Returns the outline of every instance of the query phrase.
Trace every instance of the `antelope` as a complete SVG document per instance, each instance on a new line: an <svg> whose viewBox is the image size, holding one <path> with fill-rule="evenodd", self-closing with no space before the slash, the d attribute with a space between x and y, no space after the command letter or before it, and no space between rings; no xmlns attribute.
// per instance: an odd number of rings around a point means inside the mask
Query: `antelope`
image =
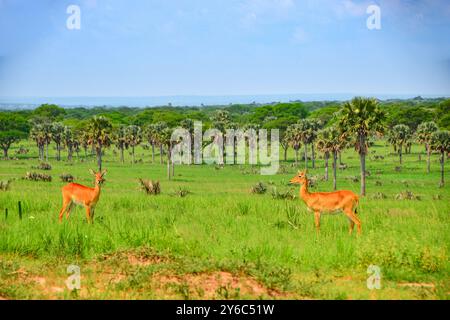
<svg viewBox="0 0 450 320"><path fill-rule="evenodd" d="M358 235L361 233L361 223L357 215L357 206L359 201L359 197L351 191L345 190L330 192L318 192L310 193L308 190L308 180L305 171L299 171L297 175L290 180L290 184L300 184L300 196L308 208L310 210L314 212L316 231L320 232L320 218L322 213L326 214L330 214L342 212L347 216L350 222L349 233L351 236L355 223L357 226Z"/></svg>
<svg viewBox="0 0 450 320"><path fill-rule="evenodd" d="M105 180L104 177L107 172L107 169L97 173L90 169L90 173L95 176L95 187L93 188L88 187L78 184L74 183L70 183L66 185L62 188L63 204L62 208L59 214L59 221L61 222L65 211L66 213L66 219L69 219L70 212L74 205L81 205L85 207L86 211L86 215L88 223L93 222L95 210L95 207L99 199L101 191L101 186Z"/></svg>

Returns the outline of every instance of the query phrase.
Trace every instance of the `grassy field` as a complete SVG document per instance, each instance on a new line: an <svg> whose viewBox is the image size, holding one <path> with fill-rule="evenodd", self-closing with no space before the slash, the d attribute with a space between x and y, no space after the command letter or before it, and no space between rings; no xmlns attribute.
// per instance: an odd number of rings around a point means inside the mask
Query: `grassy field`
<svg viewBox="0 0 450 320"><path fill-rule="evenodd" d="M87 170L96 166L93 158L82 162L75 159L73 164L51 160L52 170L43 173L52 174L53 182L34 182L21 179L27 171L43 171L30 168L38 164L33 144L29 146L31 153L16 160L0 161L0 180L14 179L9 191L0 191L0 299L168 299L214 299L259 298L282 299L448 299L450 288L449 246L450 242L450 179L445 188L439 188L439 164L437 154L432 157L432 174L426 174L425 156L420 162L417 154L424 147L414 146L412 154L406 155L400 172L395 171L399 158L381 141L370 150L385 160L368 160L367 196L361 199L359 211L363 229L362 236L348 236L348 221L343 215L323 216L321 234L316 234L312 216L298 197L298 187L289 187L287 182L303 164L283 163L283 172L275 176L260 176L258 167L242 166L176 166L174 179L167 182L165 166L150 163L149 150L138 149L138 157L144 162L132 165L127 154L127 164L121 164L111 150L107 150L104 165L108 173L96 211L95 224L87 225L83 208L73 209L70 221L59 224L57 218L61 205L61 173L70 173L76 177L76 182L92 186L94 181ZM347 150L342 157L348 168L338 172L338 189L348 189L359 193L359 158L353 150ZM73 264L81 267L81 291L69 291L66 286L67 266ZM161 180L162 192L159 196L149 196L139 189L138 178ZM381 267L381 290L369 290L366 285L368 265ZM273 187L283 191L291 188L296 196L293 200L273 199L271 193ZM250 188L260 180L268 186L268 193L260 195L250 194ZM323 174L323 160L317 159L316 169L309 169L309 176L320 178ZM332 182L318 180L312 191L331 191ZM394 199L402 191L410 191L421 198L417 200ZM20 199L23 207L23 220L19 219L17 207ZM179 188L191 191L186 197L179 197ZM6 220L4 215L5 207L10 211ZM50 150L52 158L56 151Z"/></svg>

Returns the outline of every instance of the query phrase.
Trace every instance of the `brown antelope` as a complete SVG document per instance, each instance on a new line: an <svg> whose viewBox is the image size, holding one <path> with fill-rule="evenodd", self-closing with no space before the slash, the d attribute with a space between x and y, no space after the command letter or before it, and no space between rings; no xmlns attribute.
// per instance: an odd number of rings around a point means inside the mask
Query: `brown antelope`
<svg viewBox="0 0 450 320"><path fill-rule="evenodd" d="M59 221L61 222L65 211L67 211L66 218L69 220L70 212L74 205L83 205L86 209L86 215L88 223L93 222L95 210L95 207L99 199L101 191L101 186L105 180L103 177L107 172L106 170L96 173L92 170L89 172L95 176L95 187L93 188L88 187L78 184L74 183L70 183L66 185L62 188L63 204L62 208L59 214Z"/></svg>
<svg viewBox="0 0 450 320"><path fill-rule="evenodd" d="M301 184L300 192L300 196L305 203L309 210L314 211L316 231L320 232L320 218L322 213L329 214L337 213L343 211L348 218L350 222L349 234L352 234L355 223L357 226L358 235L361 233L361 223L358 217L356 208L360 198L354 193L352 191L344 190L332 192L318 192L310 193L308 190L308 180L306 175L306 171L299 171L297 175L290 180L290 183L295 184Z"/></svg>

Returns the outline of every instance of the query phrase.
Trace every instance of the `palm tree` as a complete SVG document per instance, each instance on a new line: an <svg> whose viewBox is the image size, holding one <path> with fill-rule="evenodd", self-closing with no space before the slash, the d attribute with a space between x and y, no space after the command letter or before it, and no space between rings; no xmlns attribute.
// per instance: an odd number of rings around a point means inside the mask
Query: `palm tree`
<svg viewBox="0 0 450 320"><path fill-rule="evenodd" d="M193 159L194 153L194 120L193 120L189 118L185 118L187 119L183 119L180 123L181 128L185 129L189 132L191 143L191 159Z"/></svg>
<svg viewBox="0 0 450 320"><path fill-rule="evenodd" d="M286 141L288 141L290 146L294 149L295 153L295 163L297 166L298 162L298 151L301 147L301 138L299 133L299 129L297 124L295 124L288 126L285 133L285 137Z"/></svg>
<svg viewBox="0 0 450 320"><path fill-rule="evenodd" d="M66 148L67 148L68 154L68 161L72 161L74 147L76 143L75 140L74 135L71 128L67 126L64 126L63 128L62 141Z"/></svg>
<svg viewBox="0 0 450 320"><path fill-rule="evenodd" d="M342 149L345 143L344 139L343 139L341 134L336 127L330 127L320 131L318 136L317 143L317 147L319 151L324 153L325 163L325 178L328 182L328 165L329 155L332 154L333 158L333 187L336 191L336 178L337 158L338 154Z"/></svg>
<svg viewBox="0 0 450 320"><path fill-rule="evenodd" d="M171 142L172 131L169 127L165 127L162 131L160 131L158 138L158 140L161 146L166 146L167 150L167 174L169 181L173 175L173 169L171 174L171 154L172 140Z"/></svg>
<svg viewBox="0 0 450 320"><path fill-rule="evenodd" d="M156 142L160 149L160 164L163 164L164 142L165 137L163 134L164 130L168 129L168 126L166 122L161 121L157 123L156 123L155 127L156 131Z"/></svg>
<svg viewBox="0 0 450 320"><path fill-rule="evenodd" d="M306 119L301 119L297 124L297 131L300 139L304 145L304 153L305 165L305 169L307 169L308 159L307 151L308 147L308 145L312 142L315 137L315 133L313 133L313 129L311 121Z"/></svg>
<svg viewBox="0 0 450 320"><path fill-rule="evenodd" d="M436 131L431 135L430 146L431 144L431 149L436 151L440 153L441 175L440 187L444 187L444 168L445 154L450 151L450 132L448 131Z"/></svg>
<svg viewBox="0 0 450 320"><path fill-rule="evenodd" d="M128 146L126 136L126 127L122 125L117 128L114 131L113 135L113 139L114 143L116 146L120 151L120 160L123 165L124 161L124 150L128 148Z"/></svg>
<svg viewBox="0 0 450 320"><path fill-rule="evenodd" d="M155 145L157 144L158 140L158 132L156 124L151 124L147 126L144 131L144 135L149 144L151 145L152 149L152 163L154 163L155 153Z"/></svg>
<svg viewBox="0 0 450 320"><path fill-rule="evenodd" d="M128 146L131 146L132 152L132 162L134 165L135 161L135 147L138 145L142 142L142 131L140 127L135 125L131 125L125 128L125 139Z"/></svg>
<svg viewBox="0 0 450 320"><path fill-rule="evenodd" d="M110 121L106 118L102 116L94 116L87 124L86 132L88 140L88 144L95 148L97 158L98 170L101 171L102 169L102 156L103 148L109 146L111 142L112 125Z"/></svg>
<svg viewBox="0 0 450 320"><path fill-rule="evenodd" d="M430 143L431 141L431 137L434 132L438 131L438 128L435 122L431 121L430 122L426 122L419 124L419 125L416 132L416 137L418 142L424 144L426 149L427 155L427 173L430 173L430 165L431 147Z"/></svg>
<svg viewBox="0 0 450 320"><path fill-rule="evenodd" d="M406 145L412 136L410 128L408 126L401 124L400 124L393 127L390 134L391 138L391 142L395 144L398 148L399 160L400 164L402 164L402 154L403 146L407 147L406 146Z"/></svg>
<svg viewBox="0 0 450 320"><path fill-rule="evenodd" d="M368 137L374 134L381 134L384 130L383 122L385 118L385 113L379 108L378 103L375 99L356 97L349 102L344 103L340 111L339 126L341 131L348 135L355 135L356 139L357 139L355 147L360 156L361 186L361 195L365 195L366 191L366 164L365 160L368 149Z"/></svg>
<svg viewBox="0 0 450 320"><path fill-rule="evenodd" d="M48 162L48 146L51 140L51 126L49 123L41 122L37 122L33 124L33 125L30 131L30 138L35 141L38 147L39 155L39 160L44 161L44 157Z"/></svg>
<svg viewBox="0 0 450 320"><path fill-rule="evenodd" d="M311 119L309 120L310 124L310 128L311 130L310 132L309 143L311 144L311 148L312 154L311 153L312 165L313 170L315 167L315 141L317 138L317 134L319 130L321 127L321 123L319 120L315 119Z"/></svg>
<svg viewBox="0 0 450 320"><path fill-rule="evenodd" d="M57 156L57 161L61 161L61 147L64 141L64 132L65 126L60 123L57 122L52 124L51 129L51 137L55 143L56 144Z"/></svg>

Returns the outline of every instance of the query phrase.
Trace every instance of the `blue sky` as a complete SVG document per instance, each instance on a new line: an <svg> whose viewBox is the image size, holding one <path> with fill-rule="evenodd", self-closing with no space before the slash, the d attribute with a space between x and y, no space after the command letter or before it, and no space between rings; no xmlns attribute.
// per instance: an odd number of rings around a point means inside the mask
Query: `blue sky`
<svg viewBox="0 0 450 320"><path fill-rule="evenodd" d="M0 97L53 96L154 96L177 95L240 95L308 93L403 94L450 94L450 1L444 0L403 1L399 0L360 1L354 0L168 0L0 0ZM68 30L66 9L71 3L81 7L81 30ZM381 30L368 30L366 9L372 3L381 7Z"/></svg>

